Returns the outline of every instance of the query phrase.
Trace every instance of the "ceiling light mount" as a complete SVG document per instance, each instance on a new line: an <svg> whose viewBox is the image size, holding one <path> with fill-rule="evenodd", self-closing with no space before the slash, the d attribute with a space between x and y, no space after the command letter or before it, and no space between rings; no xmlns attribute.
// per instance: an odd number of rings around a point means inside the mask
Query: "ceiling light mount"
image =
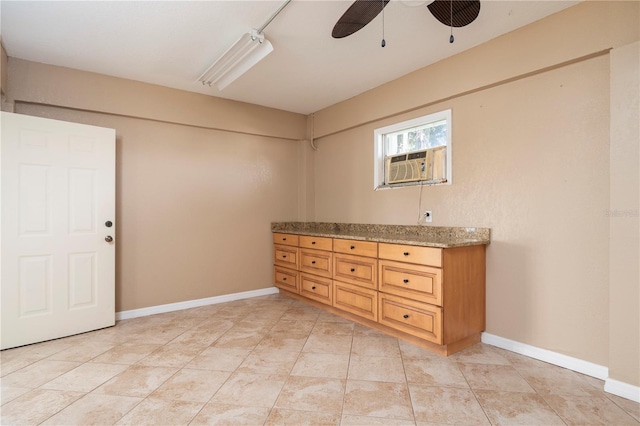
<svg viewBox="0 0 640 426"><path fill-rule="evenodd" d="M221 91L255 65L273 51L273 46L265 37L263 31L291 0L286 0L279 8L259 29L254 29L244 34L226 51L198 78L197 82L210 86L214 85Z"/></svg>
<svg viewBox="0 0 640 426"><path fill-rule="evenodd" d="M199 77L198 81L205 85L211 86L214 85L221 91L225 88L248 70L273 51L273 47L263 34L254 29L242 36Z"/></svg>

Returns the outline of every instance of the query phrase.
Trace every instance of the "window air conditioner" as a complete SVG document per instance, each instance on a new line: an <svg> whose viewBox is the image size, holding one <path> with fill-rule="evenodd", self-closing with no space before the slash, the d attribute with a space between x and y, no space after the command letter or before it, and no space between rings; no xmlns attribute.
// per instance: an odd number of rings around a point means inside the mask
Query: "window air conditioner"
<svg viewBox="0 0 640 426"><path fill-rule="evenodd" d="M386 157L386 183L391 184L424 180L427 178L427 172L429 162L428 155L428 150L396 155Z"/></svg>
<svg viewBox="0 0 640 426"><path fill-rule="evenodd" d="M446 182L446 146L439 147L403 154L399 154L385 157L385 170L386 174L385 179L386 184L392 184L421 181L436 182Z"/></svg>

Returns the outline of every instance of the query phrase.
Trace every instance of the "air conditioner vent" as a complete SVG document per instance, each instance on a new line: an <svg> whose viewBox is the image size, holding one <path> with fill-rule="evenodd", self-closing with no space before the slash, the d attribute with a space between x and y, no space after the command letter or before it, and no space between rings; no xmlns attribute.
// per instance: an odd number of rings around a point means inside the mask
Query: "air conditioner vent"
<svg viewBox="0 0 640 426"><path fill-rule="evenodd" d="M441 182L446 181L446 146L439 147L403 154L388 156L385 158L386 184L392 184L421 181L428 181Z"/></svg>

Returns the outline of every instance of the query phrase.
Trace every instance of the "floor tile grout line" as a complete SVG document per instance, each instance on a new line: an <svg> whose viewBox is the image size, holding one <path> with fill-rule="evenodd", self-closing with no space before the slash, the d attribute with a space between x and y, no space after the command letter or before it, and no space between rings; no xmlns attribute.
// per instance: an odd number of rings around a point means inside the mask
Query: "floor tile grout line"
<svg viewBox="0 0 640 426"><path fill-rule="evenodd" d="M512 362L507 359L508 363L524 381L533 389L534 393L542 399L547 407L566 425L568 424L565 418L556 410L550 405L544 395L540 393L538 389L525 377L519 369L514 366Z"/></svg>
<svg viewBox="0 0 640 426"><path fill-rule="evenodd" d="M355 324L351 333L351 341L349 351L349 357L347 365L347 370L346 375L344 381L345 385L344 386L344 391L342 399L342 404L340 414L340 425L344 416L344 409L347 393L347 387L349 379L349 374L351 365L351 361L353 348L353 343L355 335Z"/></svg>
<svg viewBox="0 0 640 426"><path fill-rule="evenodd" d="M413 398L411 394L411 390L409 385L409 381L407 375L404 356L400 344L399 339L396 338L398 346L398 350L400 354L400 358L402 363L405 380L405 384L407 391L409 395L409 400L414 424L418 423L417 422L415 411L415 407L413 402Z"/></svg>

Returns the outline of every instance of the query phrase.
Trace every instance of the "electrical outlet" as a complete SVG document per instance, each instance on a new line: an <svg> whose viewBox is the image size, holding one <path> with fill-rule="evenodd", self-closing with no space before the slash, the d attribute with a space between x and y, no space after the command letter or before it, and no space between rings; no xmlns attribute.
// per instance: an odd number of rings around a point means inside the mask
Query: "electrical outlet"
<svg viewBox="0 0 640 426"><path fill-rule="evenodd" d="M433 218L432 211L425 211L423 216L424 218L424 222L429 223L433 222L432 221L432 216Z"/></svg>

